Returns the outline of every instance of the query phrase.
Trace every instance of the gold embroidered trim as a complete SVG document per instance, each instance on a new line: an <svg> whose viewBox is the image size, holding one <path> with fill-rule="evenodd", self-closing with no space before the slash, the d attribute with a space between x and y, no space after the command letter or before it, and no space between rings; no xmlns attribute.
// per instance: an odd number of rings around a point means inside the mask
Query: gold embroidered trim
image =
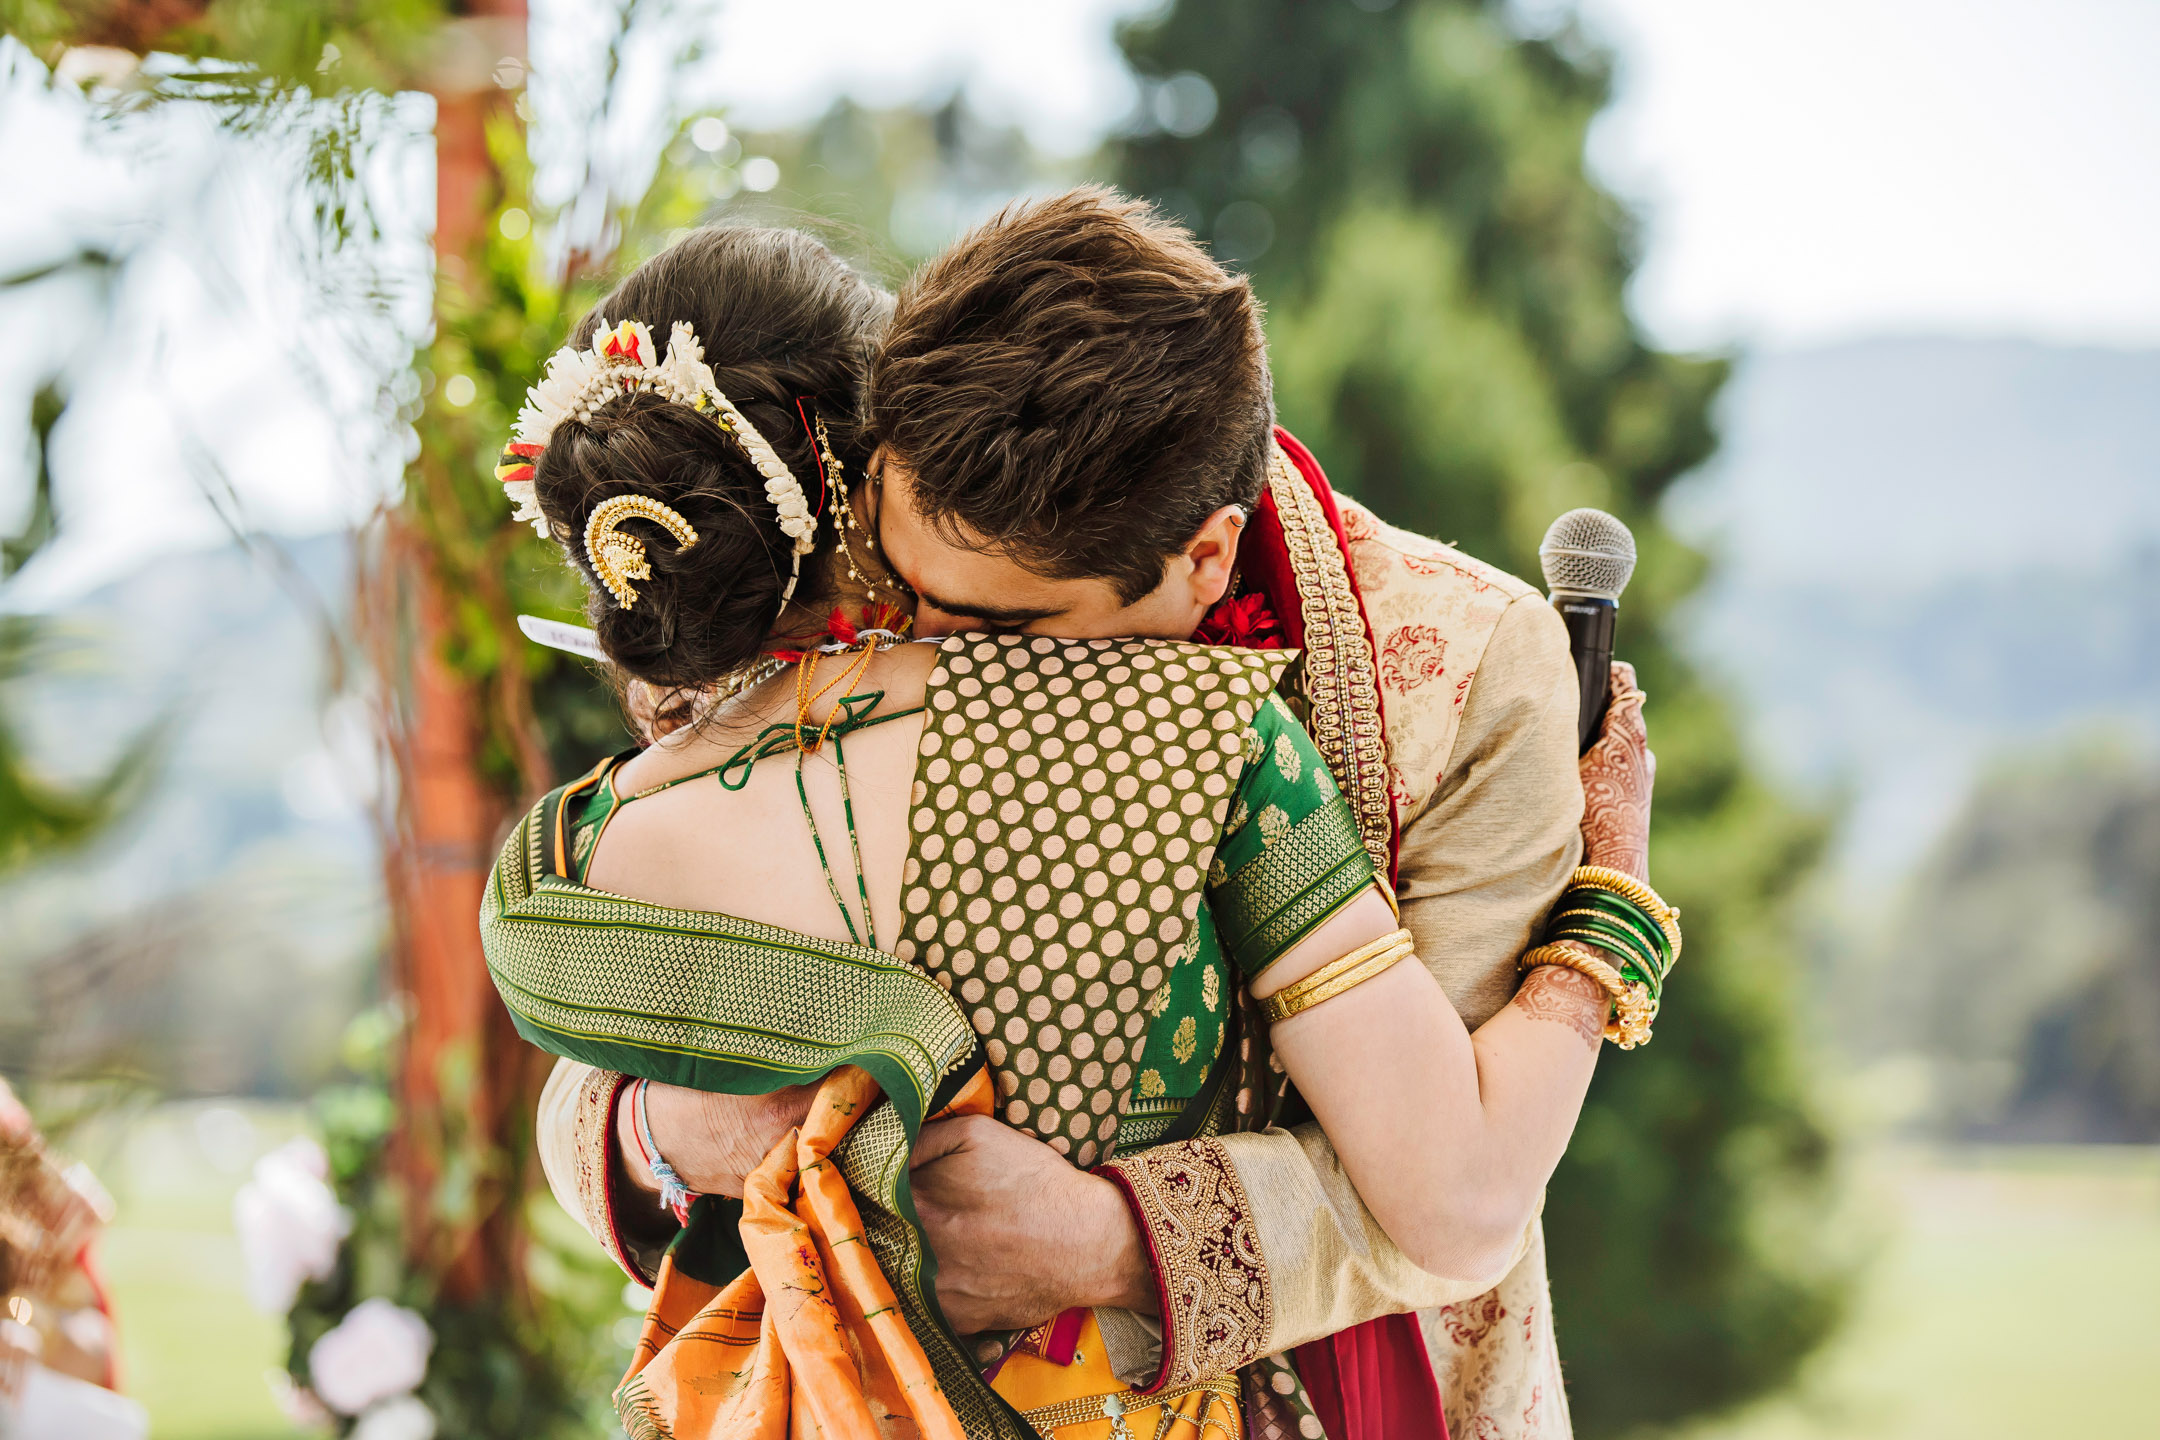
<svg viewBox="0 0 2160 1440"><path fill-rule="evenodd" d="M1138 1402L1132 1391L1124 1391L1067 1401L1022 1412L1023 1418L1038 1431L1048 1432L1071 1426L1112 1420L1111 1436L1138 1434L1129 1427L1155 1420L1149 1432L1160 1437L1190 1426L1197 1431L1196 1440L1217 1432L1231 1440L1239 1440L1239 1382L1226 1378L1198 1382L1150 1397L1153 1403ZM1196 1395L1201 1397L1199 1407L1189 1414L1176 1411L1178 1403Z"/></svg>
<svg viewBox="0 0 2160 1440"><path fill-rule="evenodd" d="M1316 497L1279 444L1274 447L1269 486L1274 497L1303 611L1306 690L1313 738L1350 803L1362 839L1379 876L1391 876L1393 818L1375 658L1366 640L1364 619L1336 538Z"/></svg>
<svg viewBox="0 0 2160 1440"><path fill-rule="evenodd" d="M1159 1147L1111 1162L1103 1168L1115 1172L1139 1215L1152 1249L1162 1301L1164 1365L1153 1389L1192 1385L1205 1378L1228 1376L1263 1352L1273 1326L1272 1289L1249 1198L1224 1147L1213 1139L1196 1139Z"/></svg>

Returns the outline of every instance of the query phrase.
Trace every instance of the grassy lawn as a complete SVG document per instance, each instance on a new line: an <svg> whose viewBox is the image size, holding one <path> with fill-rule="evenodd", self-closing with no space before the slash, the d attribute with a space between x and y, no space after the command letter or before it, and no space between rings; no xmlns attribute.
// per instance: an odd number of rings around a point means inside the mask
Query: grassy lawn
<svg viewBox="0 0 2160 1440"><path fill-rule="evenodd" d="M1879 1159L1869 1180L1891 1209L1891 1238L1852 1325L1815 1364L1797 1393L1732 1419L1692 1430L1688 1440L2000 1440L2061 1436L2090 1440L2140 1440L2160 1433L2152 1380L2160 1370L2160 1151L2094 1147L1890 1154Z"/></svg>
<svg viewBox="0 0 2160 1440"><path fill-rule="evenodd" d="M1884 1153L1865 1179L1880 1199L1890 1235L1853 1325L1811 1369L1798 1392L1741 1415L1691 1429L1684 1440L1984 1440L2060 1436L2102 1440L2160 1435L2149 1376L2160 1370L2160 1150L2016 1150ZM121 1203L102 1253L120 1310L128 1387L152 1412L156 1440L291 1440L262 1376L283 1361L282 1324L249 1308L230 1216L231 1197L255 1156L297 1130L294 1109L200 1105L167 1106L101 1140L87 1135L74 1148L96 1167Z"/></svg>
<svg viewBox="0 0 2160 1440"><path fill-rule="evenodd" d="M284 1362L283 1321L255 1312L245 1296L240 1250L232 1229L231 1200L256 1156L298 1131L296 1109L239 1104L164 1106L116 1133L85 1137L71 1148L91 1162L120 1204L116 1220L103 1239L101 1256L119 1315L125 1387L151 1412L153 1440L286 1440L298 1434L280 1416L263 1375Z"/></svg>

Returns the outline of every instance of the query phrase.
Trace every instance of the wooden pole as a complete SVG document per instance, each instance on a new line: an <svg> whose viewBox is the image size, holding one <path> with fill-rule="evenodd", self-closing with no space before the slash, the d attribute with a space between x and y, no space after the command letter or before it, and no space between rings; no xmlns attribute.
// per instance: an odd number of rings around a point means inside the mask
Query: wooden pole
<svg viewBox="0 0 2160 1440"><path fill-rule="evenodd" d="M477 913L488 868L514 799L495 792L481 774L480 694L444 655L456 596L412 513L394 515L388 556L408 595L411 632L405 736L394 738L403 774L398 842L388 864L398 950L393 971L412 1006L397 1076L400 1125L390 1153L405 1195L408 1241L415 1259L436 1272L445 1299L462 1304L520 1288L519 1177L510 1158L529 1098L532 1061L494 996L479 943ZM437 104L437 213L435 243L440 289L462 282L499 199L500 180L487 149L486 128L510 103L495 74L504 60L524 61L526 16L523 0L471 0L443 30L426 83ZM415 485L406 504L425 504L429 487Z"/></svg>

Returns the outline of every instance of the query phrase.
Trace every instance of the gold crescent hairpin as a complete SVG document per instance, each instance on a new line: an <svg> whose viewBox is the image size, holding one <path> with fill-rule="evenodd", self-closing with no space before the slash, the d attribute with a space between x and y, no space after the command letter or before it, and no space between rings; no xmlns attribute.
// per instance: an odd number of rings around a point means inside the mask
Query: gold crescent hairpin
<svg viewBox="0 0 2160 1440"><path fill-rule="evenodd" d="M624 611L632 608L639 595L631 580L651 578L651 571L643 541L618 529L623 522L638 517L664 527L678 542L678 552L698 544L699 534L679 513L663 503L643 495L621 495L603 502L591 512L585 530L585 551L592 570Z"/></svg>

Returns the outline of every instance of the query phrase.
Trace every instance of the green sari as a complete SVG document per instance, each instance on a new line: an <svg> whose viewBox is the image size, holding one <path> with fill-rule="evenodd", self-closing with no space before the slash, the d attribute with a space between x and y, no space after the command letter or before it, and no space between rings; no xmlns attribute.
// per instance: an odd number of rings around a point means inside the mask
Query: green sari
<svg viewBox="0 0 2160 1440"><path fill-rule="evenodd" d="M972 634L948 639L929 682L910 821L915 837L903 874L902 935L891 955L718 914L668 909L592 890L581 879L608 821L620 808L610 761L541 801L511 836L485 895L480 925L491 973L522 1035L547 1051L607 1069L718 1093L764 1093L856 1064L875 1077L887 1099L852 1129L833 1157L859 1200L866 1237L968 1434L1026 1437L1034 1432L986 1386L935 1305L935 1260L922 1240L907 1187L907 1155L921 1126L987 1064L995 1077L998 1115L1084 1164L1164 1140L1224 1129L1239 1077L1260 1060L1237 1026L1234 982L1242 986L1360 893L1375 877L1348 807L1313 744L1272 691L1296 652ZM720 1285L744 1266L730 1201L703 1197L669 1252L677 1268Z"/></svg>

